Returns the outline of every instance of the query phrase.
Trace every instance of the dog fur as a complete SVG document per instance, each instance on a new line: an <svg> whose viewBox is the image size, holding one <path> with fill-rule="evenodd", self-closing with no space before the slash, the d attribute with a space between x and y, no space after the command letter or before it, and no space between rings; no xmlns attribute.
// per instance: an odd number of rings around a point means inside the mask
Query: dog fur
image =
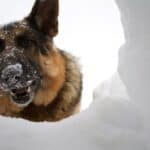
<svg viewBox="0 0 150 150"><path fill-rule="evenodd" d="M72 115L78 111L80 106L80 102L82 87L82 77L78 63L75 57L68 53L56 47L53 41L53 37L57 35L58 31L58 0L36 0L35 4L30 15L21 21L9 24L4 26L0 28L0 52L12 49L14 47L23 47L23 54L29 59L35 62L38 66L41 76L41 83L39 88L35 93L32 103L25 107L20 107L11 101L8 93L2 90L0 96L0 114L5 116L18 117L26 119L33 121L57 121Z"/></svg>

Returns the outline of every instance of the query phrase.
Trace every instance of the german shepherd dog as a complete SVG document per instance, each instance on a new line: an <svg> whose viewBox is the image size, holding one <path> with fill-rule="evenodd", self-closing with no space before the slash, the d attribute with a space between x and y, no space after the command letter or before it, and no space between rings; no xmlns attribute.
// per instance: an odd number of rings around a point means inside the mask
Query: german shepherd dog
<svg viewBox="0 0 150 150"><path fill-rule="evenodd" d="M22 118L33 121L57 121L67 117L77 112L80 105L80 101L82 86L82 76L80 72L80 68L76 60L73 56L66 52L58 48L54 45L53 38L57 35L58 31L58 10L59 4L58 0L36 0L32 10L29 16L20 21L1 26L0 31L0 115L6 116Z"/></svg>

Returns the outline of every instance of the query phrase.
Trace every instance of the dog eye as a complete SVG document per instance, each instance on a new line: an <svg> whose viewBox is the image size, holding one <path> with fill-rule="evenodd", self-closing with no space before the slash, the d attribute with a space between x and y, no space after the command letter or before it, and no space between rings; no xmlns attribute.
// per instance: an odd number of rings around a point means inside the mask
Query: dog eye
<svg viewBox="0 0 150 150"><path fill-rule="evenodd" d="M23 48L28 48L33 46L34 42L34 41L25 36L21 36L17 38L17 45Z"/></svg>
<svg viewBox="0 0 150 150"><path fill-rule="evenodd" d="M5 48L5 41L2 39L0 39L0 52L2 52Z"/></svg>

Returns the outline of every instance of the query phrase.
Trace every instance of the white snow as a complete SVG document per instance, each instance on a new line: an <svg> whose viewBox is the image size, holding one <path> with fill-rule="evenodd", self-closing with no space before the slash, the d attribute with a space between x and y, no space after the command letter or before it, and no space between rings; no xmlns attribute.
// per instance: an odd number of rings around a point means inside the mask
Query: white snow
<svg viewBox="0 0 150 150"><path fill-rule="evenodd" d="M96 97L95 100L89 109L75 116L58 123L37 123L37 124L21 120L1 118L0 126L1 136L0 145L0 149L8 150L33 149L41 150L42 149L46 150L51 149L56 150L61 149L66 150L81 150L79 149L95 150L149 150L150 146L149 141L149 131L146 125L146 120L144 121L143 115L140 108L135 105L129 98L126 92L126 89L123 84L118 74L116 73L112 80L108 81L101 89L102 94L99 93L99 90L95 92ZM118 95L118 92L123 95L125 95L124 99ZM103 94L103 90L108 90L108 93L104 92ZM111 95L113 91L113 97ZM119 90L118 86L121 87ZM107 89L114 89L110 90Z"/></svg>
<svg viewBox="0 0 150 150"><path fill-rule="evenodd" d="M17 63L13 65L9 65L4 69L3 69L2 73L2 77L5 77L6 73L7 75L9 70L11 73L11 70L15 70L18 74L20 76L21 76L23 72L22 67L23 66L19 63Z"/></svg>
<svg viewBox="0 0 150 150"><path fill-rule="evenodd" d="M17 82L16 78L16 74L17 76L21 76L23 72L22 67L23 66L19 63L15 63L17 64L9 65L5 68L2 70L1 78L4 80L7 78L8 81L7 82L7 83L3 82L2 84L1 82L0 88L4 90L4 91L8 91L9 90L8 85L8 83L11 84L13 84ZM20 87L20 83L17 83L16 86ZM15 72L15 77L13 73L13 72Z"/></svg>
<svg viewBox="0 0 150 150"><path fill-rule="evenodd" d="M100 84L100 86L94 91L94 101L88 109L77 115L69 118L57 123L33 123L19 119L0 118L0 131L1 135L0 142L0 149L5 150L25 150L27 149L46 150L50 149L55 150L113 150L150 150L150 145L149 139L150 137L150 123L149 118L150 112L149 106L150 90L149 51L150 47L149 42L149 27L150 1L144 0L140 1L134 0L116 0L121 12L121 16L125 34L126 41L125 45L120 48L118 71L116 71L117 65L117 57L118 49L123 42L123 36L118 10L113 0L81 0L72 1L64 0L61 1L60 34L56 39L56 43L61 47L79 56L83 65L84 81L83 101L86 106L91 101L92 90L95 85ZM3 9L8 0L1 0L0 11L5 11L5 17L0 12L0 20L6 19L6 16L15 16L18 18L25 14L33 1L27 0L14 0L13 2L9 1L9 12ZM11 9L13 5L16 6L16 9L24 4L19 14L16 15ZM106 80L111 76L110 80ZM101 83L105 79L106 81Z"/></svg>

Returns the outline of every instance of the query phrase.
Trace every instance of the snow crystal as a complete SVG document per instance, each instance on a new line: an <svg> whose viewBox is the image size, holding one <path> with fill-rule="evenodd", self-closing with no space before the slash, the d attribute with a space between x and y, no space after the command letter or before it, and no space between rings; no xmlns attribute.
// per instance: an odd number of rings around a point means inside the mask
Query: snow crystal
<svg viewBox="0 0 150 150"><path fill-rule="evenodd" d="M19 63L17 63L13 65L8 65L7 67L2 70L1 79L2 77L2 83L0 85L1 89L5 91L8 91L10 87L7 86L9 86L15 84L16 87L20 87L21 86L19 82L17 82L16 76L19 77L21 76L23 72L22 65ZM7 82L3 82L6 80L7 78Z"/></svg>
<svg viewBox="0 0 150 150"><path fill-rule="evenodd" d="M8 65L4 70L3 68L2 73L1 77L4 78L8 75L12 75L10 73L14 72L15 70L15 74L18 76L21 76L23 72L22 65L19 63L12 65Z"/></svg>

